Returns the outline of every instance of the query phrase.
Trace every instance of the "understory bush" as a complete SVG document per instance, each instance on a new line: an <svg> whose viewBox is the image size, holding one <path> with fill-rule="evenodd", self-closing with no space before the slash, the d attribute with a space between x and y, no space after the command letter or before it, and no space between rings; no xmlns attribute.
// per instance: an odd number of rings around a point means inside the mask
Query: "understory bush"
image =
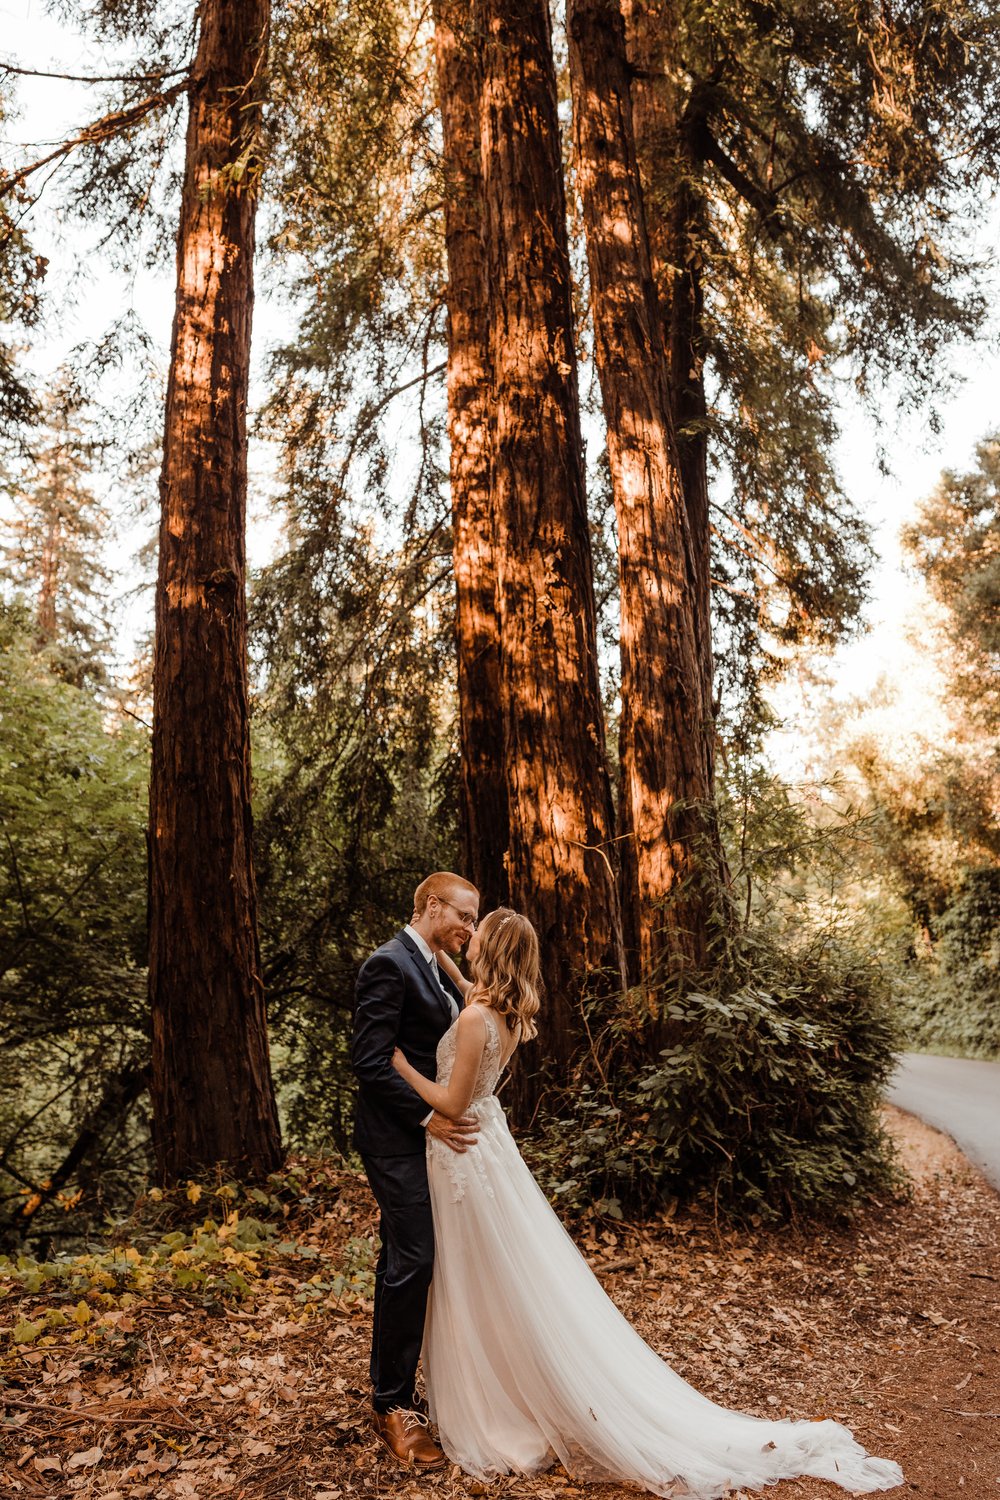
<svg viewBox="0 0 1000 1500"><path fill-rule="evenodd" d="M23 603L0 601L0 1247L20 1247L28 1235L61 1244L101 1223L106 1211L137 1193L149 1169L148 1112L144 1096L149 1027L145 969L145 823L148 747L145 735L129 719L117 719L91 692L57 676L46 653L37 650L30 616Z"/></svg>
<svg viewBox="0 0 1000 1500"><path fill-rule="evenodd" d="M613 1216L646 1211L673 1198L704 1201L719 1215L735 1220L774 1221L802 1215L845 1217L866 1197L900 1183L879 1115L879 1101L893 1067L899 1032L878 966L823 938L792 954L759 937L742 939L742 952L714 985L689 990L667 1004L664 1020L666 1043L654 1061L605 1069L606 1080L553 1100L528 1151L550 1194L574 1210L590 1205Z"/></svg>

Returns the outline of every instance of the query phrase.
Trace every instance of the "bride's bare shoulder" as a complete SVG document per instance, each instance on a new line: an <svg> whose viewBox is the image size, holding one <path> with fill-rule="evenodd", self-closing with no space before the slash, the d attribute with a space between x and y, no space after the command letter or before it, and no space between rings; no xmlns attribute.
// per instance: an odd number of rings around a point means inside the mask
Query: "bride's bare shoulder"
<svg viewBox="0 0 1000 1500"><path fill-rule="evenodd" d="M488 1039L491 1034L498 1037L505 1028L501 1025L501 1018L492 1007L477 1001L471 1001L466 1006L463 1016L467 1016L471 1012L478 1012L479 1018L477 1025L481 1028L484 1039Z"/></svg>
<svg viewBox="0 0 1000 1500"><path fill-rule="evenodd" d="M479 1035L485 1037L489 1023L485 1015L486 1007L476 1002L470 1002L460 1013L456 1024L460 1035Z"/></svg>

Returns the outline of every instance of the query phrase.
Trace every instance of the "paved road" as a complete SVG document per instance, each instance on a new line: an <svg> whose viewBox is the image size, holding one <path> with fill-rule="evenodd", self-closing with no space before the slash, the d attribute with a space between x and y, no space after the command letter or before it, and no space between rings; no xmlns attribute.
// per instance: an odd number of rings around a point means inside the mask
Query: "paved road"
<svg viewBox="0 0 1000 1500"><path fill-rule="evenodd" d="M901 1055L888 1092L891 1102L949 1135L995 1187L1000 1188L1000 1062L905 1053Z"/></svg>

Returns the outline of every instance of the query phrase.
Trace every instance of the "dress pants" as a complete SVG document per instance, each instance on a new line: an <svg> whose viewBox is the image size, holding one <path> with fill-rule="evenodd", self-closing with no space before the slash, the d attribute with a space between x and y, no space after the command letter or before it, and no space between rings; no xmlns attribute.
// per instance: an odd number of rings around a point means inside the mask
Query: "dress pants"
<svg viewBox="0 0 1000 1500"><path fill-rule="evenodd" d="M422 1346L428 1293L434 1267L434 1232L424 1152L402 1156L362 1155L363 1164L380 1212L381 1250L376 1264L372 1344L370 1368L375 1411L386 1412L395 1407L411 1408L414 1399L416 1372Z"/></svg>

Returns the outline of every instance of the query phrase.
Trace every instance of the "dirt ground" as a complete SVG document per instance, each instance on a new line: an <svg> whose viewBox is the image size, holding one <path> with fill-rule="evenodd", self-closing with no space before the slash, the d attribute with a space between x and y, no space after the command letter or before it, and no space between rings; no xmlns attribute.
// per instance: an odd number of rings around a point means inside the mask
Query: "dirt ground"
<svg viewBox="0 0 1000 1500"><path fill-rule="evenodd" d="M931 1500L1000 1500L1000 1200L946 1138L892 1109L887 1118L914 1186L910 1198L871 1206L849 1230L719 1233L707 1218L669 1213L652 1225L578 1229L578 1239L610 1294L651 1345L685 1377L716 1400L764 1416L833 1417L848 1424L869 1450L902 1463L908 1491ZM363 1301L348 1309L303 1302L301 1261L293 1273L273 1274L246 1310L152 1295L118 1317L114 1358L99 1343L22 1349L8 1342L13 1321L38 1314L43 1296L8 1295L0 1304L3 1359L0 1495L205 1500L220 1493L247 1500L336 1500L377 1495L454 1500L470 1495L538 1500L585 1494L562 1471L484 1486L448 1470L416 1481L393 1467L369 1434L365 1407L369 1308ZM331 1192L307 1229L321 1274L340 1263L347 1238L372 1232L372 1206L363 1181L330 1169ZM787 1481L767 1492L778 1500L830 1500L842 1492L825 1482ZM586 1500L635 1500L633 1487L592 1486Z"/></svg>

